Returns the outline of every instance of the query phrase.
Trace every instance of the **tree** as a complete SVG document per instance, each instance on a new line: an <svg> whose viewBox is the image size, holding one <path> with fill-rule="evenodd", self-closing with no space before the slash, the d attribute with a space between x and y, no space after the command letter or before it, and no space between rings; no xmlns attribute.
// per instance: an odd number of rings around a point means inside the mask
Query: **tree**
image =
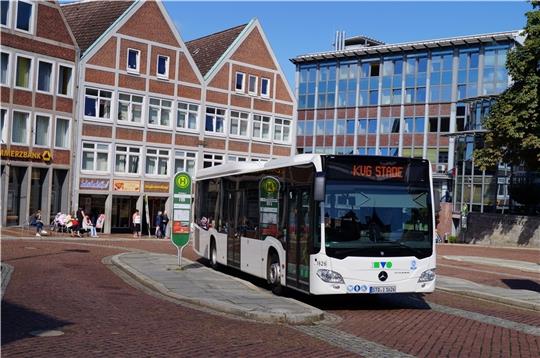
<svg viewBox="0 0 540 358"><path fill-rule="evenodd" d="M527 23L522 34L525 38L523 45L519 44L508 54L506 66L514 83L500 95L483 124L487 130L484 147L476 150L474 154L475 163L483 169L494 166L501 162L517 165L524 163L527 170L535 171L540 169L540 109L539 104L540 86L540 0L531 1L533 9L526 13Z"/></svg>

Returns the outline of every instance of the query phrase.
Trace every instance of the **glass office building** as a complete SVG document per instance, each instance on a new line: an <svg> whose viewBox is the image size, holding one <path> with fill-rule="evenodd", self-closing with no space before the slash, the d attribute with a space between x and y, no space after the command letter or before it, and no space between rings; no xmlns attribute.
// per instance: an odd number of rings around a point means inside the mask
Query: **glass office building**
<svg viewBox="0 0 540 358"><path fill-rule="evenodd" d="M451 173L456 164L455 159L456 137L448 134L465 131L468 104L463 101L469 98L497 95L507 88L511 80L505 67L507 53L519 39L518 31L513 31L395 44L388 44L363 36L358 36L336 41L335 50L298 56L290 60L296 65L296 92L298 100L297 151L303 153L356 154L415 157L429 159L433 166L435 187L449 202L455 189Z"/></svg>

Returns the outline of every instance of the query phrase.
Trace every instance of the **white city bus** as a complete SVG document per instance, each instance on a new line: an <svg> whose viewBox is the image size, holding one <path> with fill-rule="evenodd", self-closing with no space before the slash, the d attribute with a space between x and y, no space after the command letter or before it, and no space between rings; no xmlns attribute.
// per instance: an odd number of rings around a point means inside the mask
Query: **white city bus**
<svg viewBox="0 0 540 358"><path fill-rule="evenodd" d="M199 170L196 179L193 243L196 253L210 260L212 266L226 265L267 280L276 294L285 286L312 294L343 294L425 292L433 292L435 287L435 230L431 168L427 160L408 158L370 156L301 154L291 158L276 159L268 162L232 163Z"/></svg>

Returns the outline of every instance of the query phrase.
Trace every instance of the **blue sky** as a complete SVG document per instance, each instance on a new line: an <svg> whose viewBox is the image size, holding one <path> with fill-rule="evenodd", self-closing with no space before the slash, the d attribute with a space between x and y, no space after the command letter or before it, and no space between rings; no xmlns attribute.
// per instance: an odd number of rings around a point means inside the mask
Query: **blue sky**
<svg viewBox="0 0 540 358"><path fill-rule="evenodd" d="M531 5L525 1L497 2L408 2L404 1L392 2L311 2L307 1L295 2L278 1L274 2L250 2L246 1L230 2L209 2L165 1L165 5L177 27L184 41L187 41L248 22L254 17L258 18L277 58L292 87L294 87L294 66L288 59L301 54L331 50L334 36L336 30L346 31L346 36L365 35L389 43L425 40L446 37L522 29L525 23L525 12L531 10Z"/></svg>

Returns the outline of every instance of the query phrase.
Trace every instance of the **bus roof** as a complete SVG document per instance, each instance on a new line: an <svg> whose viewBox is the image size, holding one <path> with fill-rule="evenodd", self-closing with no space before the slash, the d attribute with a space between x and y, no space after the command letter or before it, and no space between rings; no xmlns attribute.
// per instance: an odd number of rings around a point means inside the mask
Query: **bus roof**
<svg viewBox="0 0 540 358"><path fill-rule="evenodd" d="M317 171L321 171L322 169L321 154L300 154L295 156L278 158L265 162L230 162L215 166L198 170L195 180L199 180L231 175L248 173L261 171L265 170L304 164L314 164Z"/></svg>

